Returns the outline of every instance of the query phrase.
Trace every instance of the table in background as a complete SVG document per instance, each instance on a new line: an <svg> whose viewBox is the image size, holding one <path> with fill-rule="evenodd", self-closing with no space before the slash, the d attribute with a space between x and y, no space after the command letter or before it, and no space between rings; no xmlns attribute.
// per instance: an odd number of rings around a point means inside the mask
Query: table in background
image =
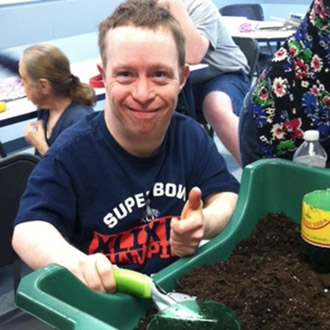
<svg viewBox="0 0 330 330"><path fill-rule="evenodd" d="M260 30L248 32L241 32L233 33L232 36L249 37L256 39L259 42L283 42L295 32L295 30L270 30L266 29L264 30Z"/></svg>
<svg viewBox="0 0 330 330"><path fill-rule="evenodd" d="M296 28L293 27L289 29L285 27L284 23L279 21L260 21L250 20L244 17L228 16L222 16L222 19L227 29L231 36L245 37L249 37L254 39L261 43L266 42L268 46L272 43L276 43L277 50L283 42L295 32Z"/></svg>
<svg viewBox="0 0 330 330"><path fill-rule="evenodd" d="M248 37L252 38L256 40L260 43L265 42L267 43L268 47L272 52L273 54L273 50L271 46L272 43L276 43L276 49L279 49L282 43L286 41L290 36L294 34L295 30L277 30L266 29L262 30L258 30L249 32L237 32L232 34L232 36L247 37Z"/></svg>

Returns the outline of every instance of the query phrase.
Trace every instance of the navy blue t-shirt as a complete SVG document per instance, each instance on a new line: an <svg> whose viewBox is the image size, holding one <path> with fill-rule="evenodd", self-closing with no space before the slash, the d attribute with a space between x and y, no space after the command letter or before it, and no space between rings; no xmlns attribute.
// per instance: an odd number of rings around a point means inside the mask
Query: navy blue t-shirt
<svg viewBox="0 0 330 330"><path fill-rule="evenodd" d="M52 224L75 246L84 252L90 254L102 252L115 264L121 267L129 268L150 274L158 271L177 259L172 253L169 244L169 224L172 216L179 217L190 190L195 186L199 186L204 197L213 193L225 191L238 192L239 185L235 178L228 172L225 161L218 151L213 141L199 124L190 118L180 114L174 113L165 139L159 151L154 156L146 158L138 158L125 151L113 138L106 127L103 111L87 116L79 122L63 132L39 163L31 175L25 192L21 201L15 224L31 220L43 220Z"/></svg>

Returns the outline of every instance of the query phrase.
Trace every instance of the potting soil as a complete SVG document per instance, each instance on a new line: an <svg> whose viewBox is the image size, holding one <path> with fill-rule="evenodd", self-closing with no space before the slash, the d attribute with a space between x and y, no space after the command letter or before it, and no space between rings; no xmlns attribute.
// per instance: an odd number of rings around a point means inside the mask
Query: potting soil
<svg viewBox="0 0 330 330"><path fill-rule="evenodd" d="M319 274L313 271L308 263L301 254L301 247L300 226L295 223L283 214L270 214L261 218L249 238L239 243L232 255L228 260L198 267L191 273L182 275L177 291L194 296L201 300L210 300L222 302L235 311L239 319L242 330L315 330L330 330L330 274ZM141 320L137 330L144 330L157 311L152 311Z"/></svg>

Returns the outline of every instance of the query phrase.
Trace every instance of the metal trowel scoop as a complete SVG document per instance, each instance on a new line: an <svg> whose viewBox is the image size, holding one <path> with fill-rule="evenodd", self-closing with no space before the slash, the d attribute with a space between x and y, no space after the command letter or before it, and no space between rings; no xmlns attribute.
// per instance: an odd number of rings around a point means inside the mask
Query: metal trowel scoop
<svg viewBox="0 0 330 330"><path fill-rule="evenodd" d="M240 326L236 314L229 308L225 305L217 302L209 301L199 301L192 297L185 295L174 293L167 293L153 282L152 278L146 275L130 270L114 268L114 275L117 286L117 291L129 293L141 298L152 299L156 307L159 311L148 326L147 330L169 330L169 326L171 329L208 330L239 330Z"/></svg>

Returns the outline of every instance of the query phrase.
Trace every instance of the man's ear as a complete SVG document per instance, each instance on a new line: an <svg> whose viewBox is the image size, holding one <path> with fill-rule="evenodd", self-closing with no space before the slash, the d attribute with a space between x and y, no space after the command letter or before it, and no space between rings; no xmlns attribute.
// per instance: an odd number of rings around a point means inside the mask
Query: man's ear
<svg viewBox="0 0 330 330"><path fill-rule="evenodd" d="M105 80L105 71L103 67L103 65L100 61L98 64L97 62L97 67L99 72L102 76L102 79Z"/></svg>
<svg viewBox="0 0 330 330"><path fill-rule="evenodd" d="M185 85L186 82L189 76L189 65L187 64L185 64L184 68L183 68L181 77L180 86L180 91L182 90Z"/></svg>

